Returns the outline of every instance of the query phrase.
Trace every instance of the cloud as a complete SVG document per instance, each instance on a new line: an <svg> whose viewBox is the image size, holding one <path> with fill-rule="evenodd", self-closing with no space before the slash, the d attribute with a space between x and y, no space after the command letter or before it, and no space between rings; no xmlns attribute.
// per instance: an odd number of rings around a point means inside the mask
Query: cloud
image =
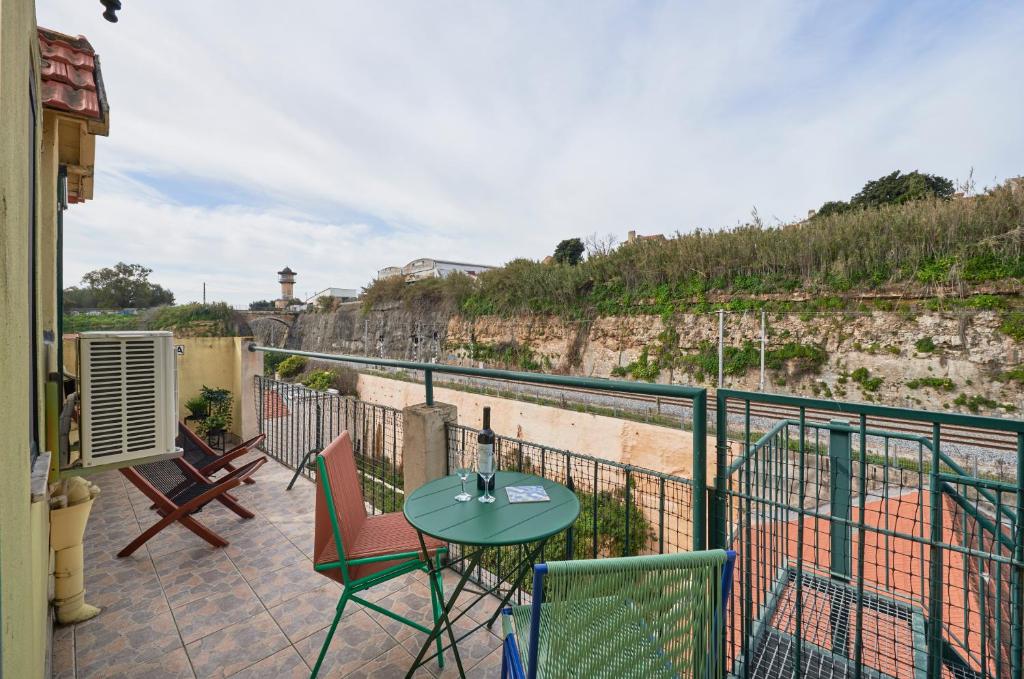
<svg viewBox="0 0 1024 679"><path fill-rule="evenodd" d="M669 232L744 221L755 204L761 214L790 220L828 199L849 197L867 180L900 167L963 177L972 166L983 181L1019 174L1024 130L1015 123L1024 95L1016 85L1024 60L1016 42L1024 27L1024 8L1014 5L771 2L745 7L672 3L303 3L299 9L280 3L223 2L127 3L117 26L104 23L92 2L48 0L40 6L40 24L87 35L100 53L111 106L111 137L98 142L96 200L66 215L68 277L121 259L145 264L183 300L197 298L206 279L214 296L239 304L276 294L275 271L286 264L297 270L299 291L364 285L376 269L425 255L496 264L518 256L543 257L562 238L594 232Z"/></svg>

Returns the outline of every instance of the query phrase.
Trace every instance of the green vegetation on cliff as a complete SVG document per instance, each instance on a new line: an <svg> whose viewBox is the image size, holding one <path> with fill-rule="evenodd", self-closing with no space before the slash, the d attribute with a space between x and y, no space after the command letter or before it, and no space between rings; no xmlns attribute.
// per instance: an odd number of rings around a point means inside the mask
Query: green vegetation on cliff
<svg viewBox="0 0 1024 679"><path fill-rule="evenodd" d="M518 259L473 279L459 275L407 284L397 279L377 280L364 291L363 300L367 306L396 301L414 304L445 305L468 316L534 313L580 318L608 315L656 314L665 316L684 311L709 311L724 304L708 300L710 296L732 295L725 307L735 311L765 307L777 310L840 310L847 306L844 296L852 292L898 287L927 290L927 286L964 284L968 286L1024 277L1024 192L1007 184L972 198L953 200L935 197L903 203L820 214L808 222L778 227L765 226L756 216L752 223L716 232L702 229L663 240L642 240L594 255L575 266ZM764 295L775 295L779 298L767 303ZM806 300L789 307L789 299Z"/></svg>
<svg viewBox="0 0 1024 679"><path fill-rule="evenodd" d="M698 383L718 374L718 354L717 345L709 341L701 342L696 352L686 353L679 348L679 332L672 326L661 332L654 347L644 349L638 358L627 365L614 368L612 372L613 376L626 377L653 382L664 368L682 370L693 376ZM818 373L828 360L828 353L818 345L795 342L787 342L783 345L766 349L765 362L767 370L780 371L786 368L794 377ZM740 347L726 346L723 351L723 374L731 376L741 376L760 366L760 347L752 341L745 341Z"/></svg>

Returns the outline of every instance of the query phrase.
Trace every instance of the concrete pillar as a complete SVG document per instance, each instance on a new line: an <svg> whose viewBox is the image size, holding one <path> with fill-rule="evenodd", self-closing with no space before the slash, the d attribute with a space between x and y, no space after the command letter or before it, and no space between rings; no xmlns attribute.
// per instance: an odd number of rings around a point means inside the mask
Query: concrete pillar
<svg viewBox="0 0 1024 679"><path fill-rule="evenodd" d="M455 405L436 402L432 405L420 404L409 406L403 409L403 452L404 486L406 496L417 488L432 480L442 477L447 473L447 448L446 423L457 423L457 409Z"/></svg>
<svg viewBox="0 0 1024 679"><path fill-rule="evenodd" d="M248 344L253 341L252 337L237 337L235 341L235 351L237 368L236 381L233 391L236 397L239 408L240 420L238 424L239 437L244 441L255 437L259 432L259 423L256 408L257 400L255 390L255 376L263 374L263 352L248 352Z"/></svg>

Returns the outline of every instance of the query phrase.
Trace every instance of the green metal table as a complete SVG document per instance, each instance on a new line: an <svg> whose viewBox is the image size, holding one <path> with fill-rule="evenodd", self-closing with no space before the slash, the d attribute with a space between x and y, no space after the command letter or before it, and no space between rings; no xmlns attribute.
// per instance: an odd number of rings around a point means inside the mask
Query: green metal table
<svg viewBox="0 0 1024 679"><path fill-rule="evenodd" d="M477 501L459 502L454 499L462 487L456 474L435 480L415 490L406 498L403 510L406 518L417 531L426 563L433 564L425 545L424 534L465 548L462 558L465 562L462 576L447 602L443 601L443 594L437 590L436 567L431 565L430 585L443 603L442 615L425 641L406 677L411 677L416 669L432 657L425 657L432 642L446 632L451 643L444 649L451 648L461 677L465 675L456 643L482 627L492 625L513 594L528 575L533 564L542 553L547 539L568 528L577 518L580 510L578 498L570 489L554 481L518 472L499 471L495 478L494 503L486 504ZM453 624L486 596L499 589L506 578L501 578L493 588L478 593L479 597L452 619L450 614L467 581L487 548L533 544L525 551L522 561L509 571L515 577L508 580L510 586L488 622L479 624L456 639ZM544 487L550 499L546 502L510 504L504 490L506 486L537 485Z"/></svg>

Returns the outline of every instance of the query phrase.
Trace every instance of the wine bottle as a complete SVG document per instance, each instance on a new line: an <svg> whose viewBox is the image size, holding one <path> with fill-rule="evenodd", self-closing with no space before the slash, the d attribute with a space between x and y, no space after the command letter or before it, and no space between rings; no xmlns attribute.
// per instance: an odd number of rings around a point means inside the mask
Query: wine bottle
<svg viewBox="0 0 1024 679"><path fill-rule="evenodd" d="M490 426L490 407L484 407L483 412L483 426L479 433L477 438L478 444L478 462L481 466L489 463L492 471L496 472L496 463L494 455L494 445L495 435ZM483 491L484 487L483 477L477 472L477 486L478 490ZM491 476L488 486L488 490L493 492L495 488L495 477Z"/></svg>

